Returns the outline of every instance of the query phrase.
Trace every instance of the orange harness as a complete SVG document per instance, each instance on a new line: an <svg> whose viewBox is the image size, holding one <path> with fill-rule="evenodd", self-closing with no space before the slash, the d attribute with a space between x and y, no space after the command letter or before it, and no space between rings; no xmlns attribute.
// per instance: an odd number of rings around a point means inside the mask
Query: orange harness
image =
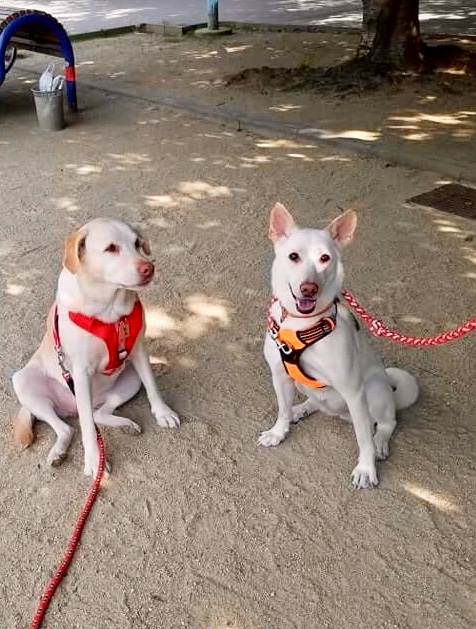
<svg viewBox="0 0 476 629"><path fill-rule="evenodd" d="M334 302L335 308L334 314L330 316L324 317L311 326L301 330L293 330L286 328L281 328L280 326L271 315L271 307L278 299L273 298L268 314L268 331L271 337L276 343L278 349L285 369L289 376L294 380L309 387L316 388L324 388L326 385L305 373L300 364L300 359L302 352L312 345L326 336L335 328L336 323L337 307L336 302ZM282 307L281 324L286 319L287 313Z"/></svg>
<svg viewBox="0 0 476 629"><path fill-rule="evenodd" d="M122 367L124 362L132 350L143 325L143 310L141 302L137 299L131 312L127 315L125 315L115 322L105 322L93 317L87 316L79 312L69 312L69 316L70 320L83 329L104 341L107 347L109 359L104 371L104 375L110 375Z"/></svg>

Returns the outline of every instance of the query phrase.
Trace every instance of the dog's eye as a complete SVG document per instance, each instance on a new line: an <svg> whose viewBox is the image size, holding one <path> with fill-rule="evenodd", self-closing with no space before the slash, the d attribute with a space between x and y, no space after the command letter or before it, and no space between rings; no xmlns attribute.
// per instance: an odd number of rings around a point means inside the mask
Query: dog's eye
<svg viewBox="0 0 476 629"><path fill-rule="evenodd" d="M134 244L135 248L138 250L140 247L140 242L139 238L137 238Z"/></svg>
<svg viewBox="0 0 476 629"><path fill-rule="evenodd" d="M113 243L111 243L107 248L106 246L105 252L113 253L115 254L119 253L119 246Z"/></svg>
<svg viewBox="0 0 476 629"><path fill-rule="evenodd" d="M330 261L330 256L327 254L322 254L320 258L320 262L324 264Z"/></svg>
<svg viewBox="0 0 476 629"><path fill-rule="evenodd" d="M288 257L291 261L296 262L298 262L300 259L300 257L298 253L296 252L291 252Z"/></svg>

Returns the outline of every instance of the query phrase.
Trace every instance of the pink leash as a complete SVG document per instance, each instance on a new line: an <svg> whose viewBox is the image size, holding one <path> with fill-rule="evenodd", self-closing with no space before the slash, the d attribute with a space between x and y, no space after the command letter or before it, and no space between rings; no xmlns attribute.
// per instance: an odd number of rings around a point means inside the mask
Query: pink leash
<svg viewBox="0 0 476 629"><path fill-rule="evenodd" d="M41 597L33 620L28 627L28 629L39 629L43 622L46 613L57 588L67 571L77 549L81 536L85 524L100 490L100 485L105 466L105 449L101 434L96 425L97 439L99 450L99 464L98 471L87 497L86 501L80 513L75 526L62 561L46 587Z"/></svg>
<svg viewBox="0 0 476 629"><path fill-rule="evenodd" d="M391 340L397 342L412 346L419 346L423 347L439 345L454 340L461 338L470 332L476 329L476 316L452 330L435 336L427 337L416 337L404 335L390 329L379 319L372 316L358 303L353 295L349 291L343 290L342 295L353 310L359 315L369 328L372 334L378 337L382 336Z"/></svg>

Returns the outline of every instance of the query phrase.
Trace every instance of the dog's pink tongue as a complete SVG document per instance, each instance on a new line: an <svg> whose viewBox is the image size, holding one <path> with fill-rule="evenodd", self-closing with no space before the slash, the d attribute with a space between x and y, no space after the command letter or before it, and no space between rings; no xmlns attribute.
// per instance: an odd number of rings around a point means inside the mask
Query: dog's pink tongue
<svg viewBox="0 0 476 629"><path fill-rule="evenodd" d="M298 311L304 314L310 313L314 308L316 303L314 299L308 298L300 298L296 300L296 304Z"/></svg>

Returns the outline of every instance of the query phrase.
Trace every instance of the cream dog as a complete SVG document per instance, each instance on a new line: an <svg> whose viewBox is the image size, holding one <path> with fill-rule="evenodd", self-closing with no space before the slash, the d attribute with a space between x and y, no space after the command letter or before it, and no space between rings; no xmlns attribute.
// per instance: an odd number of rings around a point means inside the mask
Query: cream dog
<svg viewBox="0 0 476 629"><path fill-rule="evenodd" d="M143 384L149 400L152 413L160 426L173 428L179 425L179 416L166 405L158 391L143 340L145 325L143 310L136 291L149 284L154 274L154 266L143 254L150 255L149 243L138 227L117 219L101 218L92 221L67 238L64 249L63 268L59 277L56 299L48 316L46 333L41 344L26 366L13 375L13 386L21 406L14 421L14 434L17 441L27 447L34 439L32 428L34 417L48 423L58 436L46 459L50 465L59 465L65 456L74 430L62 419L78 414L85 456L84 473L89 476L97 473L99 459L95 423L139 431L140 427L134 421L113 414L115 409L133 397Z"/></svg>
<svg viewBox="0 0 476 629"><path fill-rule="evenodd" d="M375 460L388 457L389 441L396 425L396 410L406 408L415 402L418 396L418 386L414 377L399 368L385 369L380 358L374 351L352 315L338 300L343 280L343 270L340 254L342 248L352 240L357 221L356 211L349 210L337 218L325 229L298 229L286 207L278 203L271 210L269 235L275 246L275 257L272 268L272 286L274 298L269 313L264 352L270 368L278 405L278 418L273 427L260 435L259 443L263 446L276 446L285 438L291 424L317 410L351 420L355 430L359 451L358 462L352 474L352 484L358 488L372 487L378 483ZM293 407L295 387L308 398L305 402Z"/></svg>

